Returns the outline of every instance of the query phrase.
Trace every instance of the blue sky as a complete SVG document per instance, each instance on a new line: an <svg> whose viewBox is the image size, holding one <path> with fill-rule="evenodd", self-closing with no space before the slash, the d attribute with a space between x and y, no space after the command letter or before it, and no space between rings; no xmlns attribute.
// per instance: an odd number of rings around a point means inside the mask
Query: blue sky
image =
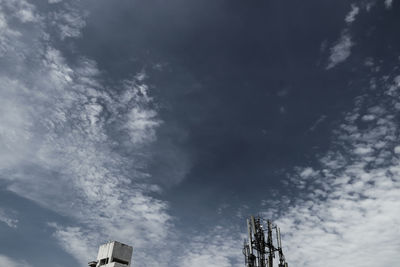
<svg viewBox="0 0 400 267"><path fill-rule="evenodd" d="M285 255L290 265L302 267L325 266L396 266L400 260L400 147L399 131L400 91L400 38L398 32L400 5L397 0L330 1L323 0L303 2L218 0L147 0L89 1L43 0L0 0L0 237L0 266L17 267L83 266L95 258L98 246L110 240L117 240L134 246L133 266L221 267L245 265L241 247L245 232L245 218L252 214L258 214L275 221L281 228Z"/></svg>

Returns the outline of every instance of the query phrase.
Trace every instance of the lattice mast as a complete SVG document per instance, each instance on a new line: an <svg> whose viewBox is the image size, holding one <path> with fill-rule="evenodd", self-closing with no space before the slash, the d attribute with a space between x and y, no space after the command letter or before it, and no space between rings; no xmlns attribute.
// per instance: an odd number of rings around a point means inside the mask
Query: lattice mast
<svg viewBox="0 0 400 267"><path fill-rule="evenodd" d="M244 241L244 245L243 252L245 256L245 261L246 267L273 267L273 261L275 257L275 252L278 252L279 260L278 267L289 267L285 259L282 249L281 237L280 233L280 229L269 220L265 221L260 217L256 218L252 215L247 221L247 225L248 239ZM274 245L273 238L275 234L276 240L276 246ZM266 230L264 230L264 223L266 223Z"/></svg>

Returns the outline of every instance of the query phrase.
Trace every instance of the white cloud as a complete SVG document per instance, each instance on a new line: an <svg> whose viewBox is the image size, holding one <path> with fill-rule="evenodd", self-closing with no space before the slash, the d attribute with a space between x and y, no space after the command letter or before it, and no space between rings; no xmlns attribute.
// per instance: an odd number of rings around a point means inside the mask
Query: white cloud
<svg viewBox="0 0 400 267"><path fill-rule="evenodd" d="M169 234L171 217L167 214L168 204L150 196L160 189L151 184L145 171L149 155L143 147L156 140L156 130L161 122L156 111L149 106L151 102L143 73L129 81L119 81L119 90L107 90L100 82L100 73L94 61L82 57L74 64L68 64L62 53L51 45L47 29L44 25L44 15L40 15L34 7L30 6L31 15L25 14L25 22L30 16L38 19L26 25L9 23L20 11L20 6L26 6L25 0L12 0L0 8L0 25L4 33L0 38L0 49L8 53L0 53L1 61L7 62L0 70L0 179L8 179L8 189L49 209L73 219L77 225L50 224L55 231L54 235L64 249L72 254L83 265L94 258L97 245L110 239L116 239L133 245L135 250L135 261L142 266L147 262L146 250L163 246ZM82 23L80 15L68 8L49 15L55 24L49 25L59 30L63 21L70 26L61 29L61 38L78 36ZM1 218L10 225L16 222ZM22 34L29 31L29 39Z"/></svg>
<svg viewBox="0 0 400 267"><path fill-rule="evenodd" d="M311 132L315 130L318 126L326 120L327 116L325 115L321 115L313 124L309 129L310 132L311 130Z"/></svg>
<svg viewBox="0 0 400 267"><path fill-rule="evenodd" d="M365 146L357 146L356 148L355 146L354 153L360 155L365 155L373 152L373 149L371 147Z"/></svg>
<svg viewBox="0 0 400 267"><path fill-rule="evenodd" d="M277 92L277 96L280 97L284 97L288 95L289 94L289 90L286 88L282 89L281 89Z"/></svg>
<svg viewBox="0 0 400 267"><path fill-rule="evenodd" d="M57 231L53 234L59 241L59 242L64 249L76 258L86 265L87 262L83 260L88 259L88 255L96 255L97 252L97 248L91 244L98 242L97 238L94 234L89 231L85 231L79 227L64 227L60 226L55 223L51 223L48 225L52 227Z"/></svg>
<svg viewBox="0 0 400 267"><path fill-rule="evenodd" d="M356 5L352 3L351 9L345 18L346 24L347 22L347 27L343 30L339 39L330 49L330 53L328 65L326 67L328 70L345 61L349 58L351 54L351 50L354 45L351 34L349 30L351 25L355 20L361 9Z"/></svg>
<svg viewBox="0 0 400 267"><path fill-rule="evenodd" d="M306 168L305 168L301 171L299 175L304 179L312 177L318 175L318 172L313 169L314 168L308 167Z"/></svg>
<svg viewBox="0 0 400 267"><path fill-rule="evenodd" d="M389 9L392 7L393 1L394 0L385 0L384 3L386 8Z"/></svg>
<svg viewBox="0 0 400 267"><path fill-rule="evenodd" d="M371 114L367 114L369 115L364 115L362 118L363 121L371 121L375 120L375 116Z"/></svg>
<svg viewBox="0 0 400 267"><path fill-rule="evenodd" d="M24 1L16 0L12 0L4 1L6 0L1 0L0 2L4 8L6 10L12 14L12 16L16 18L23 23L34 22L38 22L40 18L38 16L35 12L35 7L31 3Z"/></svg>
<svg viewBox="0 0 400 267"><path fill-rule="evenodd" d="M9 189L46 207L75 220L77 225L50 224L55 230L54 235L64 249L76 257L82 265L93 258L98 244L109 239L116 239L134 245L136 265L145 266L163 266L163 255L155 256L150 262L148 251L155 250L163 251L170 240L171 218L168 213L168 204L148 195L160 189L147 182L148 174L144 171L149 155L141 148L157 139L156 131L161 122L156 111L148 104L152 101L142 73L132 80L121 82L119 93L113 93L102 86L98 76L100 72L93 61L84 58L74 65L68 64L60 51L52 47L45 38L47 34L42 26L41 16L31 7L32 16L38 20L29 24L32 41L24 38L25 29L8 25L10 17L18 14L18 8L11 9L11 14L0 9L0 24L3 34L0 38L0 55L8 64L0 69L0 177L9 180ZM387 108L378 106L367 111L378 118L372 129L361 130L355 125L360 113L358 109L347 116L337 140L348 154L333 150L321 159L321 168L302 168L298 176L316 180L317 186L312 188L304 179L295 184L306 193L306 198L302 199L284 215L277 218L282 228L288 259L300 266L360 265L365 266L395 265L399 259L393 251L398 251L399 223L397 213L399 200L398 175L400 171L398 160L392 158L393 148L391 144L397 140L395 133L398 127ZM232 237L232 232L217 228L215 232L198 236L188 245L178 266L236 266L243 259L240 253L241 237ZM78 37L84 24L81 14L60 12L53 16L55 28L60 29L61 38ZM352 44L350 35L344 32L339 42L331 49L330 68L348 58ZM367 153L354 153L370 147L372 161L364 159ZM371 162L380 165L369 172L365 166ZM0 266L15 266L1 263L11 259L0 256ZM131 154L128 159L120 152L120 148ZM241 217L248 207L243 206L237 215ZM356 158L349 163L349 154ZM376 250L376 242L383 245ZM379 263L375 261L378 256L382 256ZM387 98L397 93L391 91ZM62 21L69 25L62 28ZM14 0L19 3L27 3L22 0ZM27 56L32 65L27 65ZM314 259L309 264L305 259ZM305 245L308 249L298 250ZM115 138L115 133L123 139Z"/></svg>
<svg viewBox="0 0 400 267"><path fill-rule="evenodd" d="M372 67L370 68L374 67L375 63L374 64L374 59L370 57L367 57L364 61L364 65L368 67Z"/></svg>
<svg viewBox="0 0 400 267"><path fill-rule="evenodd" d="M351 10L347 15L345 19L346 23L349 24L353 23L355 20L357 15L359 14L360 8L354 4L351 5Z"/></svg>
<svg viewBox="0 0 400 267"><path fill-rule="evenodd" d="M2 222L9 226L9 227L13 228L17 228L18 223L18 219L15 218L15 212L1 208L0 209L0 222Z"/></svg>
<svg viewBox="0 0 400 267"><path fill-rule="evenodd" d="M0 254L0 266L9 267L31 267L31 265L24 261L18 260L13 259L4 255Z"/></svg>
<svg viewBox="0 0 400 267"><path fill-rule="evenodd" d="M340 38L332 48L331 46L330 53L329 62L326 68L330 69L334 67L338 64L343 62L347 60L347 59L351 54L351 48L352 48L354 44L352 40L352 38L349 32L347 31L343 31Z"/></svg>
<svg viewBox="0 0 400 267"><path fill-rule="evenodd" d="M222 267L243 266L243 256L240 254L243 236L239 235L240 231L239 229L228 229L222 226L218 226L207 234L193 235L190 242L189 242L178 260L177 266L205 267L203 266L212 267Z"/></svg>
<svg viewBox="0 0 400 267"><path fill-rule="evenodd" d="M395 81L396 86L400 86L400 75L396 76L394 79L394 83Z"/></svg>
<svg viewBox="0 0 400 267"><path fill-rule="evenodd" d="M160 121L156 117L157 115L155 111L151 110L146 110L138 108L133 108L128 115L127 122L125 125L128 130L132 143L143 143L149 141L153 141L155 138L155 128L160 125Z"/></svg>
<svg viewBox="0 0 400 267"><path fill-rule="evenodd" d="M25 23L30 22L34 22L38 20L38 18L34 16L32 10L28 9L18 10L18 15L21 21Z"/></svg>
<svg viewBox="0 0 400 267"><path fill-rule="evenodd" d="M373 101L367 101L368 96L364 96L356 100L354 110L347 114L342 125L335 133L334 146L320 160L320 168L297 168L293 184L299 193L298 199L287 208L288 202L276 204L267 211L282 229L285 254L290 264L298 266L350 266L361 267L395 265L400 261L400 215L400 159L398 155L400 141L397 136L399 114L395 107L399 100L399 87L394 81L383 88L385 96ZM376 117L368 128L362 128L357 125L364 118L359 116L359 111L365 109ZM309 173L314 173L313 169L321 171L309 183ZM368 106L370 102L379 104Z"/></svg>
<svg viewBox="0 0 400 267"><path fill-rule="evenodd" d="M58 28L58 33L61 39L63 40L67 38L77 38L81 36L81 31L86 25L85 18L87 15L78 8L72 5L67 3L65 4L63 9L60 9L50 14L50 19L53 25ZM52 5L61 1L54 2L54 0L50 0Z"/></svg>

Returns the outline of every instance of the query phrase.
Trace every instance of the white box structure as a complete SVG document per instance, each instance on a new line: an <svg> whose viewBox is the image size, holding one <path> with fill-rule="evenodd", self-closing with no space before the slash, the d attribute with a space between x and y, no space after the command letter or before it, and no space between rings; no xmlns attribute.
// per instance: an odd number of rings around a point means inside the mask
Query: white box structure
<svg viewBox="0 0 400 267"><path fill-rule="evenodd" d="M112 241L100 246L98 252L97 261L89 263L89 266L104 267L131 267L131 260L133 249L132 247L121 243L116 241Z"/></svg>

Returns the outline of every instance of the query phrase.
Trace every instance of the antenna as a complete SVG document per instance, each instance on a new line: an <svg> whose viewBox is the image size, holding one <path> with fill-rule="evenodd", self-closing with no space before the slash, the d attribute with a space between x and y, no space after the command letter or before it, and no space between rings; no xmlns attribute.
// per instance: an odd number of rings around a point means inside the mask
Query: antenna
<svg viewBox="0 0 400 267"><path fill-rule="evenodd" d="M246 220L247 224L248 240L245 240L244 243L243 253L245 256L245 261L246 267L273 267L273 260L275 257L275 252L278 252L279 258L279 267L288 267L288 265L283 254L281 240L280 229L274 224L269 220L265 221L263 218L259 217L250 216L250 218ZM277 245L275 247L273 240L275 235ZM264 222L266 222L266 227L264 226Z"/></svg>
<svg viewBox="0 0 400 267"><path fill-rule="evenodd" d="M268 233L267 240L267 246L269 251L268 256L268 267L273 267L273 258L275 258L275 253L276 249L274 246L272 236L272 224L270 220L267 220L267 224L268 230L267 235Z"/></svg>

